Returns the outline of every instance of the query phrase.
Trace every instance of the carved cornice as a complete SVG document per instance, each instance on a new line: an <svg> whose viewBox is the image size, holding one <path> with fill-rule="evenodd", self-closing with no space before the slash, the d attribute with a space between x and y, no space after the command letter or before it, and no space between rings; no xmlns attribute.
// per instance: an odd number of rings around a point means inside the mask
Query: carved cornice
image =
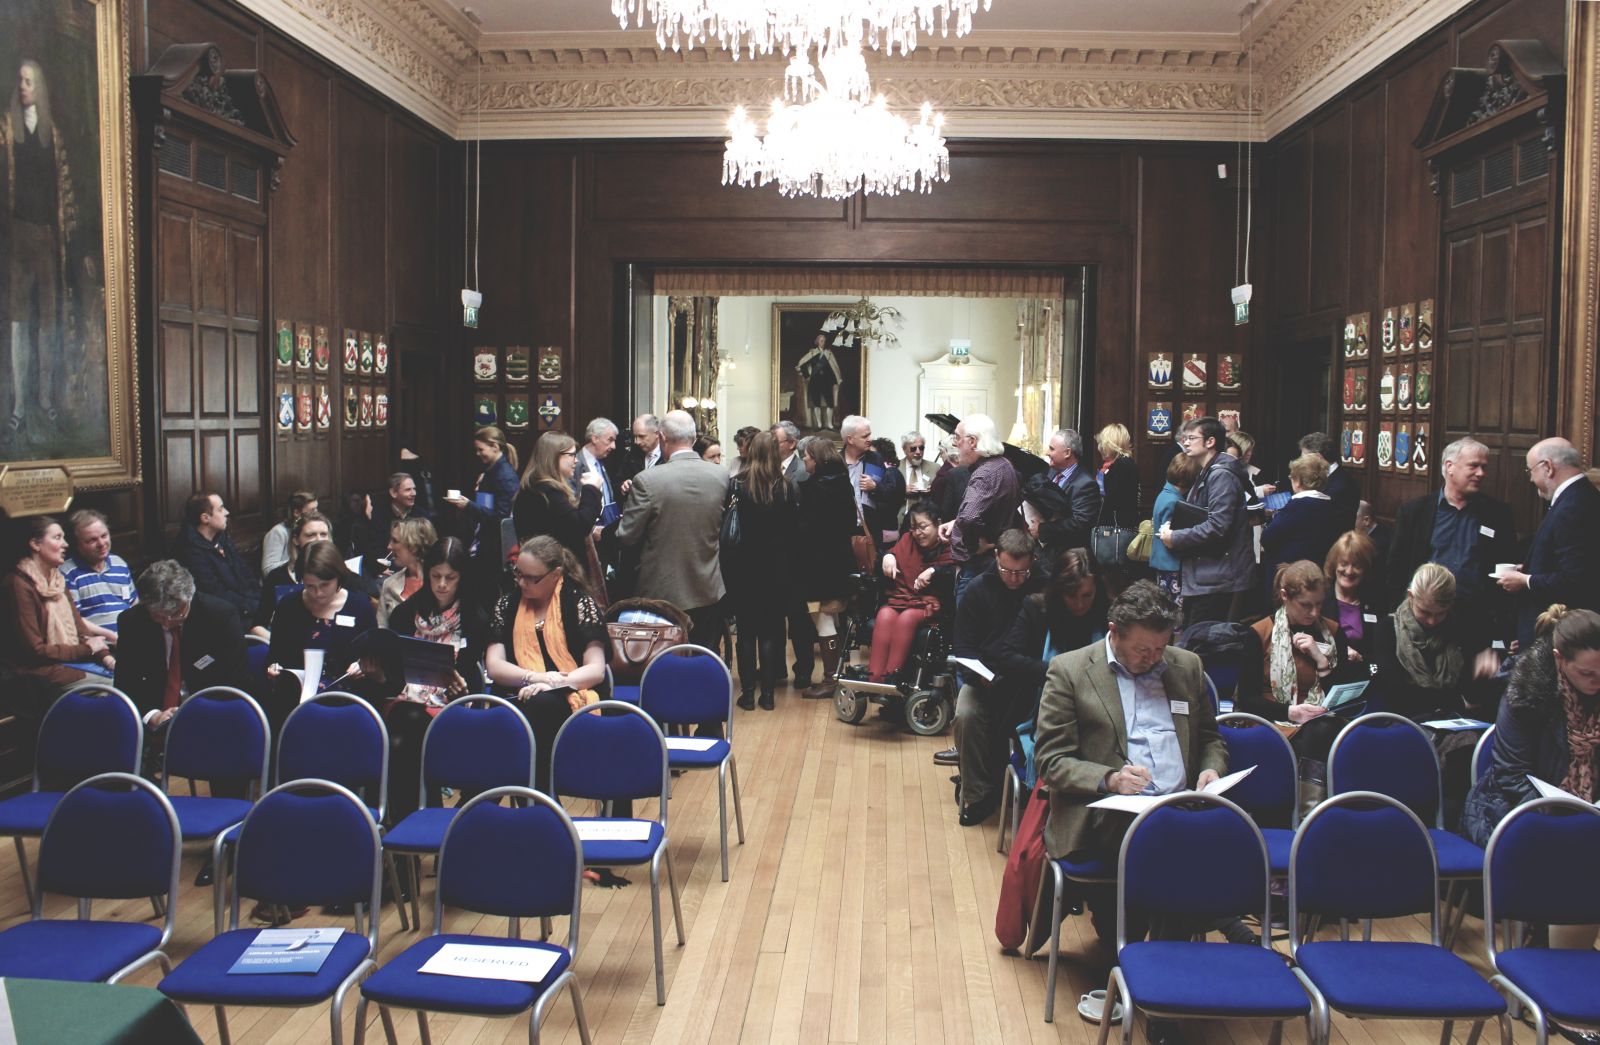
<svg viewBox="0 0 1600 1045"><path fill-rule="evenodd" d="M1293 124L1469 0L1273 0L1260 6L1244 34L1195 34L975 33L959 40L928 40L908 56L872 60L873 75L898 109L932 100L947 116L951 135L962 137L1157 137L1213 140L1264 139ZM701 136L721 133L730 107L741 102L762 110L781 80L782 61L738 59L726 52L660 50L651 32L483 34L446 0L238 0L250 9L452 136L477 134L477 102L481 95L483 135L496 138ZM1247 83L1253 75L1256 95L1253 133Z"/></svg>

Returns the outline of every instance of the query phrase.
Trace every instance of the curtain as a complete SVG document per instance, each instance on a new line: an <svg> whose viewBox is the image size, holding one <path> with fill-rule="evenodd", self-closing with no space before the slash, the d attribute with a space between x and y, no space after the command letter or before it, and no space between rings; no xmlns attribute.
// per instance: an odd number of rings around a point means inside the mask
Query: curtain
<svg viewBox="0 0 1600 1045"><path fill-rule="evenodd" d="M1068 291L1068 274L1059 270L1004 268L928 268L856 266L743 266L739 267L662 267L654 273L654 289L657 294L777 296L798 295L965 297L1062 298Z"/></svg>

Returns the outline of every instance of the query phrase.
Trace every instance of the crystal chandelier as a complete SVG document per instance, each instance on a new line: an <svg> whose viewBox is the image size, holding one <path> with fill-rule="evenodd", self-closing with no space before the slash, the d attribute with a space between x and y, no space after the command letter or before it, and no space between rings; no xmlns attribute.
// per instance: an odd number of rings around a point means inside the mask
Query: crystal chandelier
<svg viewBox="0 0 1600 1045"><path fill-rule="evenodd" d="M943 118L926 102L915 125L890 111L882 94L874 98L860 46L826 52L819 57L820 81L803 55L794 57L786 74L786 95L802 100L793 105L774 98L764 138L741 105L730 118L723 168L723 183L750 187L775 182L783 196L811 195L842 200L860 191L888 196L904 191L930 191L933 182L949 180L949 152L942 134Z"/></svg>
<svg viewBox="0 0 1600 1045"><path fill-rule="evenodd" d="M737 56L743 51L753 58L762 54L805 54L815 45L821 53L863 45L887 52L907 53L915 48L918 32L931 33L936 27L942 36L968 34L974 11L990 9L989 0L733 0L612 0L611 9L624 30L653 20L659 47L706 46L712 41Z"/></svg>
<svg viewBox="0 0 1600 1045"><path fill-rule="evenodd" d="M890 321L900 321L901 312L891 306L877 306L864 296L852 306L831 312L820 327L823 332L836 332L831 344L838 346L852 346L859 341L866 349L878 344L898 346L898 337L887 327Z"/></svg>

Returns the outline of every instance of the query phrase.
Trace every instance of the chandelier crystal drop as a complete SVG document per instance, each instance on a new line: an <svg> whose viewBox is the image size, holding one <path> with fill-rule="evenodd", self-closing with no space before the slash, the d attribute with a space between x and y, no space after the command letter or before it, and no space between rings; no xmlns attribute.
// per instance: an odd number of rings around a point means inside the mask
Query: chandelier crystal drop
<svg viewBox="0 0 1600 1045"><path fill-rule="evenodd" d="M925 102L916 124L890 111L883 95L873 97L862 51L858 48L826 52L819 58L820 80L803 56L791 61L786 77L786 96L803 100L796 105L774 98L764 137L741 105L730 118L723 168L723 183L748 187L776 183L783 196L810 195L844 200L859 191L888 196L904 191L930 192L933 182L949 179L949 152L942 134L943 117Z"/></svg>
<svg viewBox="0 0 1600 1045"><path fill-rule="evenodd" d="M697 0L612 0L611 8L622 29L654 22L658 46L675 50L708 46L713 42L735 55L804 54L816 46L821 53L864 45L879 51L908 53L916 47L918 32L960 36L970 33L973 13L990 8L989 0Z"/></svg>

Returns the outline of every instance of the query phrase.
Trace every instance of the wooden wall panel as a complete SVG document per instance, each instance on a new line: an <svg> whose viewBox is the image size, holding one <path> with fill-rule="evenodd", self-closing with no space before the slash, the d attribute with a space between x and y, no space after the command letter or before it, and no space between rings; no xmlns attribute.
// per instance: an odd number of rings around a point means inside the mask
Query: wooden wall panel
<svg viewBox="0 0 1600 1045"><path fill-rule="evenodd" d="M1309 308L1313 313L1337 308L1349 295L1351 167L1352 117L1349 108L1340 107L1312 125L1311 151L1313 195L1310 216Z"/></svg>

